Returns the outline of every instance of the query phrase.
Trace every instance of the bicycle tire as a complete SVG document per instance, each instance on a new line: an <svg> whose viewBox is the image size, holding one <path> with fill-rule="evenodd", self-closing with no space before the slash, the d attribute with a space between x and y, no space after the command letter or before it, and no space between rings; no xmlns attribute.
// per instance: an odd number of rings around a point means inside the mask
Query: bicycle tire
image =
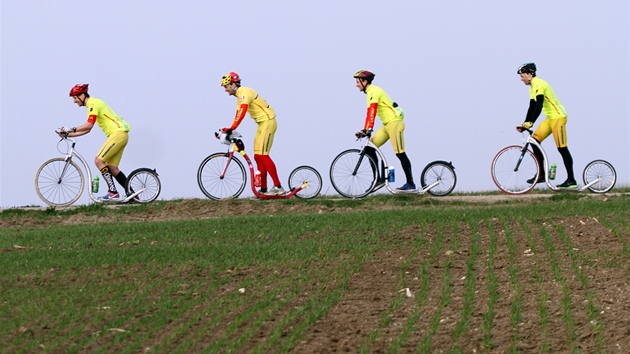
<svg viewBox="0 0 630 354"><path fill-rule="evenodd" d="M340 153L333 161L330 168L330 176L331 182L335 190L341 195L348 198L362 198L372 192L376 182L378 163L369 155L364 155L359 164L361 150L355 149L350 149ZM355 168L357 172L354 174Z"/></svg>
<svg viewBox="0 0 630 354"><path fill-rule="evenodd" d="M433 161L424 168L421 175L421 186L424 188L438 182L438 184L427 191L430 194L434 196L445 196L451 193L455 188L457 180L453 165L449 162L443 161Z"/></svg>
<svg viewBox="0 0 630 354"><path fill-rule="evenodd" d="M157 199L161 191L161 183L156 170L147 168L140 168L131 172L127 179L127 182L125 188L127 196L131 195L137 191L142 191L132 199L133 202L144 203L150 203Z"/></svg>
<svg viewBox="0 0 630 354"><path fill-rule="evenodd" d="M583 174L583 180L586 185L597 179L598 181L587 188L594 193L605 193L609 191L614 187L617 178L615 169L610 163L604 160L594 160L585 167Z"/></svg>
<svg viewBox="0 0 630 354"><path fill-rule="evenodd" d="M296 168L290 173L288 184L290 190L301 187L304 183L308 183L306 187L295 194L296 197L303 199L310 199L316 197L321 192L322 186L322 178L318 171L312 167L304 165Z"/></svg>
<svg viewBox="0 0 630 354"><path fill-rule="evenodd" d="M79 199L83 192L85 185L85 181L83 172L74 161L68 161L64 158L59 157L47 160L40 166L35 175L35 189L40 199L48 205L56 207L63 207L71 205Z"/></svg>
<svg viewBox="0 0 630 354"><path fill-rule="evenodd" d="M198 184L204 195L213 200L220 200L230 198L237 198L243 191L245 187L247 179L246 171L241 161L233 156L222 179L221 175L229 157L228 153L216 153L209 156L200 164L197 175Z"/></svg>
<svg viewBox="0 0 630 354"><path fill-rule="evenodd" d="M491 167L491 172L492 178L496 186L502 191L507 194L516 195L527 193L535 187L536 183L530 183L527 181L533 178L534 182L539 178L538 160L531 150L526 150L523 156L523 146L519 145L512 145L504 148L497 153L492 162ZM515 168L520 160L518 169Z"/></svg>

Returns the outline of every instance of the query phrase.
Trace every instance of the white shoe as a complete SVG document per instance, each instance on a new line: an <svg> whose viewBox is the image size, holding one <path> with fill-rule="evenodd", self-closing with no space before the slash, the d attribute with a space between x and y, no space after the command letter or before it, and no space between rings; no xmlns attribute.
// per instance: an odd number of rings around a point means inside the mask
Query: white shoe
<svg viewBox="0 0 630 354"><path fill-rule="evenodd" d="M285 194L285 193L284 189L280 186L274 186L264 195L281 195Z"/></svg>

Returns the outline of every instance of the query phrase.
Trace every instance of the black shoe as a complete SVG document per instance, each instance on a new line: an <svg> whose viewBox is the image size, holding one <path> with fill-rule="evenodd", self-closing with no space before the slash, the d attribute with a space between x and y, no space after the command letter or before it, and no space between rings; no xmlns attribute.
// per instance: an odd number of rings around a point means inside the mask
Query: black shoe
<svg viewBox="0 0 630 354"><path fill-rule="evenodd" d="M543 183L545 182L544 178L540 177L539 176L538 180L534 183L534 181L536 177L533 177L525 181L529 184L533 184Z"/></svg>
<svg viewBox="0 0 630 354"><path fill-rule="evenodd" d="M381 178L378 178L373 188L369 189L367 192L371 193L376 191L382 188L385 184L385 180Z"/></svg>
<svg viewBox="0 0 630 354"><path fill-rule="evenodd" d="M558 188L572 189L576 189L577 188L577 184L575 180L571 180L567 179L566 181L561 184L556 186Z"/></svg>

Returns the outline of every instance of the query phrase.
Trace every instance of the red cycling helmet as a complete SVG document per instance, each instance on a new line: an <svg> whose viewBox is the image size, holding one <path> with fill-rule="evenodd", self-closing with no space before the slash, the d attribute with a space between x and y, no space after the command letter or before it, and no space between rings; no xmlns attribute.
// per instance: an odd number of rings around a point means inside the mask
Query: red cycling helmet
<svg viewBox="0 0 630 354"><path fill-rule="evenodd" d="M230 72L230 73L222 77L221 84L221 86L226 86L232 83L240 83L241 80L239 76L236 72Z"/></svg>
<svg viewBox="0 0 630 354"><path fill-rule="evenodd" d="M69 96L77 96L83 93L87 94L88 92L88 85L90 84L76 84L70 91Z"/></svg>
<svg viewBox="0 0 630 354"><path fill-rule="evenodd" d="M356 72L353 77L356 78L364 79L371 83L375 76L375 74L369 71L365 70L360 70Z"/></svg>

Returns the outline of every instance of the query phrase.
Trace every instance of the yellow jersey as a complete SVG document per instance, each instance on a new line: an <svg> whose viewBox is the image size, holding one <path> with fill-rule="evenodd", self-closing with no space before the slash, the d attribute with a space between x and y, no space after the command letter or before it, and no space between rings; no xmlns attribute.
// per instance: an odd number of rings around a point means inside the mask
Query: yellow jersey
<svg viewBox="0 0 630 354"><path fill-rule="evenodd" d="M377 104L376 113L379 117L383 125L393 121L403 120L404 116L404 112L390 97L381 87L370 84L366 90L368 109L375 103ZM371 114L368 111L368 116Z"/></svg>
<svg viewBox="0 0 630 354"><path fill-rule="evenodd" d="M537 77L533 77L530 83L530 99L536 100L536 97L540 95L544 95L544 98L542 110L546 117L550 119L558 119L567 117L567 113L564 107L558 99L552 87L545 81Z"/></svg>
<svg viewBox="0 0 630 354"><path fill-rule="evenodd" d="M94 97L89 97L86 104L88 115L88 121L92 124L97 124L103 131L108 138L114 132L130 132L130 125L113 111L110 107L101 100Z"/></svg>
<svg viewBox="0 0 630 354"><path fill-rule="evenodd" d="M258 123L269 120L274 119L276 114L273 108L254 90L248 87L241 87L236 91L237 103L236 101L237 111L237 118L238 116L238 110L240 110L244 104L248 106L247 110L252 118Z"/></svg>

